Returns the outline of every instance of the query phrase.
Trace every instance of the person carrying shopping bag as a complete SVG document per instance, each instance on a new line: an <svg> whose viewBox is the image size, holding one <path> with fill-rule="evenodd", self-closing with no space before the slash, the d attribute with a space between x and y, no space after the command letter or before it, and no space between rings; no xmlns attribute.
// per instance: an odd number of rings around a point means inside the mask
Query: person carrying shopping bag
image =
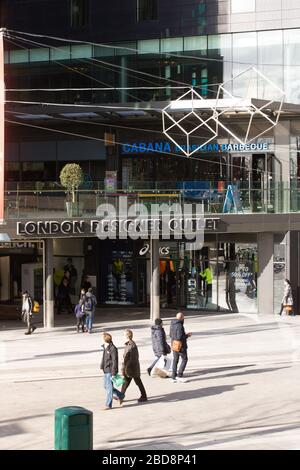
<svg viewBox="0 0 300 470"><path fill-rule="evenodd" d="M162 356L166 356L171 353L171 348L167 342L166 338L166 334L164 329L162 319L158 318L155 320L155 324L151 326L151 331L152 347L155 358L153 362L147 369L147 371L150 377L153 368L158 362Z"/></svg>

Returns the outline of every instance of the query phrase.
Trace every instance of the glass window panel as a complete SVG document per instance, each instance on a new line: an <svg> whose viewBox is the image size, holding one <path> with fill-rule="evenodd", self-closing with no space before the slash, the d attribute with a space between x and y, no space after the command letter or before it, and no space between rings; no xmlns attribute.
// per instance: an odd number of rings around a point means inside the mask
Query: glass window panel
<svg viewBox="0 0 300 470"><path fill-rule="evenodd" d="M284 36L284 61L285 65L293 65L295 64L300 65L300 29L294 29L290 30L286 30L283 32Z"/></svg>
<svg viewBox="0 0 300 470"><path fill-rule="evenodd" d="M22 49L23 50L14 50L10 52L10 63L21 63L28 62L29 58L29 52L26 48L26 50Z"/></svg>
<svg viewBox="0 0 300 470"><path fill-rule="evenodd" d="M248 69L249 67L257 65L257 36L256 32L239 33L233 34L233 77L235 77L242 72ZM257 76L253 72L236 78L233 81L233 92L235 96L240 97L257 98Z"/></svg>
<svg viewBox="0 0 300 470"><path fill-rule="evenodd" d="M284 38L284 86L286 94L285 100L289 102L298 103L300 102L300 77L299 73L300 69L300 30L286 30L283 32Z"/></svg>
<svg viewBox="0 0 300 470"><path fill-rule="evenodd" d="M274 243L274 311L279 314L281 307L281 303L284 293L285 266L286 262L285 257L285 242L280 244L278 243Z"/></svg>
<svg viewBox="0 0 300 470"><path fill-rule="evenodd" d="M220 82L225 82L231 79L232 75L232 34L224 34L222 35L212 35L208 36L208 55L219 60L215 62L208 62L209 72L209 83L212 83L213 81ZM230 93L232 84L230 81L226 87ZM215 81L213 78L215 75L217 78ZM218 70L215 72L212 70Z"/></svg>
<svg viewBox="0 0 300 470"><path fill-rule="evenodd" d="M70 53L71 51L70 46L64 46L54 49L51 48L50 51L50 56L51 60L70 60Z"/></svg>
<svg viewBox="0 0 300 470"><path fill-rule="evenodd" d="M30 61L33 62L45 61L49 61L50 53L50 49L48 48L36 48L30 50Z"/></svg>
<svg viewBox="0 0 300 470"><path fill-rule="evenodd" d="M184 51L200 51L204 56L207 52L207 36L192 36L190 37L185 37L184 40Z"/></svg>
<svg viewBox="0 0 300 470"><path fill-rule="evenodd" d="M255 0L245 0L247 1L239 0L231 0L231 12L234 13L251 12L255 12Z"/></svg>
<svg viewBox="0 0 300 470"><path fill-rule="evenodd" d="M182 52L183 50L183 38L167 38L161 40L161 51L164 52L177 52L175 51Z"/></svg>
<svg viewBox="0 0 300 470"><path fill-rule="evenodd" d="M282 31L267 31L258 33L258 67L261 72L277 86L282 89L283 87L283 40ZM281 99L281 95L280 91L273 87L265 80L258 77L258 98L270 100L277 100Z"/></svg>
<svg viewBox="0 0 300 470"><path fill-rule="evenodd" d="M114 57L115 53L115 49L111 47L98 46L94 46L94 57Z"/></svg>
<svg viewBox="0 0 300 470"><path fill-rule="evenodd" d="M159 39L156 39L152 40L140 40L137 45L138 51L139 54L150 53L159 53L160 49L160 43Z"/></svg>
<svg viewBox="0 0 300 470"><path fill-rule="evenodd" d="M137 0L137 20L138 22L146 20L154 20L158 19L158 0Z"/></svg>
<svg viewBox="0 0 300 470"><path fill-rule="evenodd" d="M83 27L87 25L89 21L89 0L71 0L71 26L74 28Z"/></svg>
<svg viewBox="0 0 300 470"><path fill-rule="evenodd" d="M92 45L86 44L88 45L72 45L71 48L71 57L72 59L77 58L91 58L92 56Z"/></svg>
<svg viewBox="0 0 300 470"><path fill-rule="evenodd" d="M127 55L131 55L136 54L135 50L136 52L137 47L135 42L123 42L125 43L114 44L117 46L121 46L118 48L116 48L116 55L122 56Z"/></svg>

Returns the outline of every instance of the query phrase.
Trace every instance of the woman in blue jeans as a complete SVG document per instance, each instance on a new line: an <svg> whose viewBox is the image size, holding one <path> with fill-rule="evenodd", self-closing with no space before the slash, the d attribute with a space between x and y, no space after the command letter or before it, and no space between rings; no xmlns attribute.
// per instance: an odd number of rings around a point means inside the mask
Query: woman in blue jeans
<svg viewBox="0 0 300 470"><path fill-rule="evenodd" d="M104 373L104 387L106 390L106 403L105 410L108 410L112 408L113 399L114 395L119 401L120 405L122 405L125 394L114 388L112 380L114 376L118 373L118 351L112 341L112 336L108 333L103 333L103 338L104 342L103 347L103 355L101 364L101 368Z"/></svg>

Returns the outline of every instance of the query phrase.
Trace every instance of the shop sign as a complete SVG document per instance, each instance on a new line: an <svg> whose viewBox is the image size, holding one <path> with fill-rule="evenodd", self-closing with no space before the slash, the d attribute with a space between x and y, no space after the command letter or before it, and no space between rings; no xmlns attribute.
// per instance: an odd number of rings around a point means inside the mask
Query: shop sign
<svg viewBox="0 0 300 470"><path fill-rule="evenodd" d="M53 220L21 221L17 222L17 236L39 237L42 238L46 237L67 236L97 236L102 239L111 238L115 238L105 235L111 234L110 230L116 234L121 234L120 238L128 238L134 225L138 236L135 238L147 238L154 232L159 234L163 227L164 222L159 218L154 219L152 218L138 219L126 217L108 218L86 220ZM201 228L210 231L217 231L220 219L218 218L209 218L203 219L202 217L196 218L183 219L170 218L169 222L170 240L177 232L178 228L184 230L186 226L191 227L191 232Z"/></svg>
<svg viewBox="0 0 300 470"><path fill-rule="evenodd" d="M159 254L162 256L168 256L170 253L170 248L169 246L165 246L163 247L159 247ZM139 255L142 256L148 254L150 251L150 244L145 244L143 248L139 251Z"/></svg>
<svg viewBox="0 0 300 470"><path fill-rule="evenodd" d="M182 153L182 149L192 152L196 150L200 145L192 145L188 147L183 145L179 147L167 141L148 142L140 141L136 142L123 144L121 148L122 154L128 155L129 154L147 154L155 152L156 153ZM202 152L211 153L236 152L256 152L258 151L263 152L269 150L269 143L265 142L259 143L242 144L238 143L226 143L222 144L216 143L212 143L204 145L203 148L199 149L199 153L204 153Z"/></svg>

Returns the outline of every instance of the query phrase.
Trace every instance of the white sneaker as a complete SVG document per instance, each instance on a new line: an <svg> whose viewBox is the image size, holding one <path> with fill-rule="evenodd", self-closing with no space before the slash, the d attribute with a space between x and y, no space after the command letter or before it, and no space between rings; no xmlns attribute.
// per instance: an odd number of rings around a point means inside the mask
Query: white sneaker
<svg viewBox="0 0 300 470"><path fill-rule="evenodd" d="M189 382L188 381L188 380L182 377L177 377L177 381L183 383Z"/></svg>
<svg viewBox="0 0 300 470"><path fill-rule="evenodd" d="M171 379L171 380L172 383L176 383L178 381L175 379Z"/></svg>

